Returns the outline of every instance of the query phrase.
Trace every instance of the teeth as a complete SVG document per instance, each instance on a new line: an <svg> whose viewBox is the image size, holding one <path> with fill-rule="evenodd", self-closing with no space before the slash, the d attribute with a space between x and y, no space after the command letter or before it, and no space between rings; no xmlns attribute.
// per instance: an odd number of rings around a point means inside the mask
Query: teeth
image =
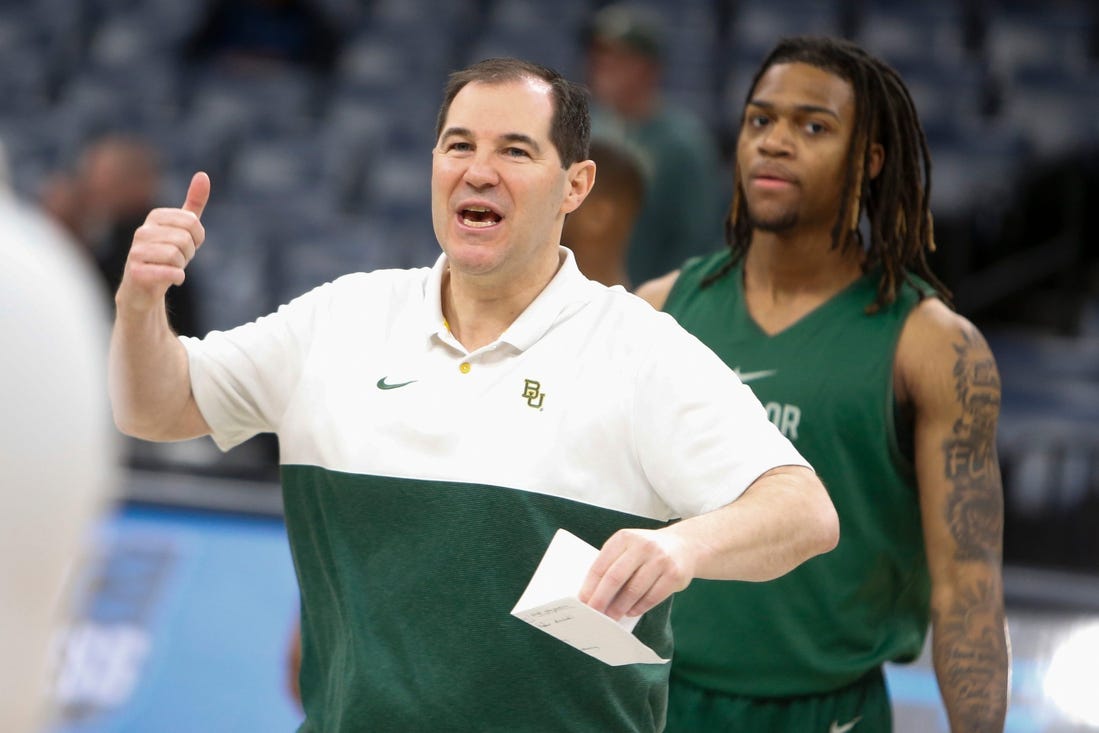
<svg viewBox="0 0 1099 733"><path fill-rule="evenodd" d="M463 207L461 211L461 218L463 223L467 226L474 228L484 228L492 226L500 221L501 217L495 214L492 209L484 206L474 206Z"/></svg>

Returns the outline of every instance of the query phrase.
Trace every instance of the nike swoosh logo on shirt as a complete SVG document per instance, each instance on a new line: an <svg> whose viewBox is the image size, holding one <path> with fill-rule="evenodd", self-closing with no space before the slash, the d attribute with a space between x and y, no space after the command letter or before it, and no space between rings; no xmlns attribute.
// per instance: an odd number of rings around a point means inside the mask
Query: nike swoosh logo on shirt
<svg viewBox="0 0 1099 733"><path fill-rule="evenodd" d="M378 389L386 390L395 389L409 385L417 381L418 380L412 380L405 382L392 384L386 382L386 377L383 377L379 379L376 385Z"/></svg>
<svg viewBox="0 0 1099 733"><path fill-rule="evenodd" d="M734 372L743 383L747 383L775 375L778 370L766 370L751 372L741 372L738 368L734 368Z"/></svg>
<svg viewBox="0 0 1099 733"><path fill-rule="evenodd" d="M861 716L858 716L845 724L841 725L835 720L832 722L829 728L829 733L847 733L861 720Z"/></svg>

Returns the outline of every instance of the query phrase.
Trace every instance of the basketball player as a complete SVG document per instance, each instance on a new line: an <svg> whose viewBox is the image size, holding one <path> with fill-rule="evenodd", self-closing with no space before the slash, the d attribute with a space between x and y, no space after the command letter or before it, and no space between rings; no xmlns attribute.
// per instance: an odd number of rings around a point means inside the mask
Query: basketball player
<svg viewBox="0 0 1099 733"><path fill-rule="evenodd" d="M845 41L798 37L780 42L761 65L746 101L737 149L734 198L727 227L729 251L687 262L681 270L645 285L640 291L721 355L764 402L770 418L817 468L840 515L842 537L838 549L773 582L761 584L696 582L676 599L672 618L676 642L668 731L889 731L892 716L881 670L883 662L913 660L921 651L930 615L934 667L953 731L1002 731L1007 698L1008 660L1001 578L1002 493L995 446L1001 387L992 354L977 328L949 309L924 257L933 244L929 197L930 161L917 113L901 79L887 65Z"/></svg>

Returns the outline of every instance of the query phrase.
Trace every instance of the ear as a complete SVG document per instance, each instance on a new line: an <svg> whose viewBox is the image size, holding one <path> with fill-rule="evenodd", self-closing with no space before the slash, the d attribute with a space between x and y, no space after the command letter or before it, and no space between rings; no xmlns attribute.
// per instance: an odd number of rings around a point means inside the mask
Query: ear
<svg viewBox="0 0 1099 733"><path fill-rule="evenodd" d="M590 159L573 163L567 171L566 194L561 209L561 214L567 214L577 209L590 192L594 184L596 175L596 164Z"/></svg>
<svg viewBox="0 0 1099 733"><path fill-rule="evenodd" d="M885 161L885 148L879 143L871 143L869 150L869 174L871 179L876 178L880 173Z"/></svg>

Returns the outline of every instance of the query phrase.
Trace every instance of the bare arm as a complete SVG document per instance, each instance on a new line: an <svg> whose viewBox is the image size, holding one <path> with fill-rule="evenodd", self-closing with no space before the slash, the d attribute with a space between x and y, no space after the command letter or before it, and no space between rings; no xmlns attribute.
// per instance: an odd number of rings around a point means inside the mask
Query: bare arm
<svg viewBox="0 0 1099 733"><path fill-rule="evenodd" d="M660 277L643 283L636 289L635 294L648 302L657 310L662 310L667 298L681 271L675 270Z"/></svg>
<svg viewBox="0 0 1099 733"><path fill-rule="evenodd" d="M1002 580L1003 497L996 447L996 432L1000 403L1000 382L993 356L979 331L936 299L922 304L911 316L902 335L897 361L899 396L908 398L915 408L916 462L924 534L932 585L931 607L933 664L953 731L1003 731L1008 697L1009 647L1006 634Z"/></svg>
<svg viewBox="0 0 1099 733"><path fill-rule="evenodd" d="M614 534L604 545L581 591L580 600L614 618L640 615L688 585L693 578L763 581L779 577L813 556L829 551L837 545L839 533L838 518L826 491L814 472L798 465L774 468L755 480L740 498L724 507L658 530L625 529Z"/></svg>
<svg viewBox="0 0 1099 733"><path fill-rule="evenodd" d="M205 173L197 173L192 180L184 207L177 209L155 209L135 234L120 287L116 295L116 317L111 339L109 362L110 395L115 421L120 430L130 435L150 440L180 440L208 434L210 430L198 409L191 391L187 355L170 327L165 309L164 296L169 286L183 283L185 269L206 236L199 219L209 197L210 182Z"/></svg>

